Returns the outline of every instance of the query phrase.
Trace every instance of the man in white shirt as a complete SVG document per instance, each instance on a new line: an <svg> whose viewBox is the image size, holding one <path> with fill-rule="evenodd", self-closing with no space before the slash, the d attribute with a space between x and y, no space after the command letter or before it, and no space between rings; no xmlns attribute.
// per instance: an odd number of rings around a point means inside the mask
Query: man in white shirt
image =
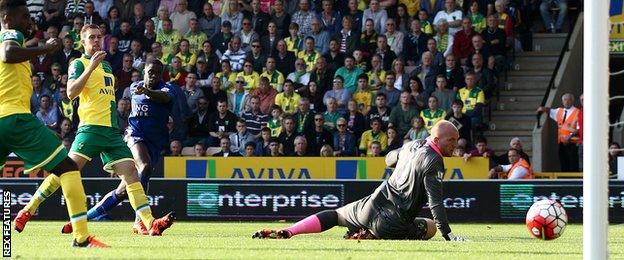
<svg viewBox="0 0 624 260"><path fill-rule="evenodd" d="M445 0L445 9L438 12L435 17L433 24L437 24L442 19L448 20L449 28L449 34L454 36L456 32L460 31L462 28L461 26L463 14L461 10L456 9L456 4L455 0Z"/></svg>

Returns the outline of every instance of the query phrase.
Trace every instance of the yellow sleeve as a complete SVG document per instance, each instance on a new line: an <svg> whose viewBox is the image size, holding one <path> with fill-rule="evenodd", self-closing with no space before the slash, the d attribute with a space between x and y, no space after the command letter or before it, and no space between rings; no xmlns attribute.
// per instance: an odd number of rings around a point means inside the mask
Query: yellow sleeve
<svg viewBox="0 0 624 260"><path fill-rule="evenodd" d="M367 151L367 145L369 137L370 130L368 130L364 132L361 137L361 141L359 147L360 151L361 150Z"/></svg>
<svg viewBox="0 0 624 260"><path fill-rule="evenodd" d="M388 139L387 134L386 134L382 132L382 136L380 138L380 142L382 151L383 151L387 150L388 146Z"/></svg>
<svg viewBox="0 0 624 260"><path fill-rule="evenodd" d="M477 96L477 99L476 103L480 103L485 104L485 101L484 92L481 90Z"/></svg>

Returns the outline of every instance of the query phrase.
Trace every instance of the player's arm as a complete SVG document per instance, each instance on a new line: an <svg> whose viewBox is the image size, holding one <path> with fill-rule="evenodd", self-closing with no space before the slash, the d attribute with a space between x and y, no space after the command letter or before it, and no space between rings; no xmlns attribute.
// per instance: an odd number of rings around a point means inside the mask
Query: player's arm
<svg viewBox="0 0 624 260"><path fill-rule="evenodd" d="M172 99L173 94L171 92L168 88L164 88L161 90L154 90L147 88L143 85L138 85L135 90L135 94L144 94L150 98L153 102L164 104L169 103Z"/></svg>
<svg viewBox="0 0 624 260"><path fill-rule="evenodd" d="M429 207L438 229L446 240L450 240L449 235L451 232L445 208L443 202L442 183L442 179L444 171L443 163L434 159L427 167L425 172L424 183L425 189L428 199Z"/></svg>
<svg viewBox="0 0 624 260"><path fill-rule="evenodd" d="M34 58L40 55L45 54L51 54L56 52L61 46L59 39L51 39L47 41L45 45L34 47L28 48L20 46L20 41L21 34L17 33L14 35L6 33L0 35L0 39L2 42L0 45L0 60L5 63L20 63ZM21 41L23 41L22 37Z"/></svg>
<svg viewBox="0 0 624 260"><path fill-rule="evenodd" d="M91 58L89 65L85 67L83 63L79 60L74 60L69 68L69 79L67 85L67 94L70 99L75 99L82 91L85 87L87 81L91 75L92 72L96 69L106 56L106 52L102 51L97 51Z"/></svg>

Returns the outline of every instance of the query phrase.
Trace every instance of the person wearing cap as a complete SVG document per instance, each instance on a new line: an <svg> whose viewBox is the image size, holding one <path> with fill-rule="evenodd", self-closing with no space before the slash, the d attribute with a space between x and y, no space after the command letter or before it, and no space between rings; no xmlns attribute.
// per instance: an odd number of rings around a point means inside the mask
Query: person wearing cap
<svg viewBox="0 0 624 260"><path fill-rule="evenodd" d="M211 76L214 74L210 71L208 71L208 67L206 63L206 61L203 57L197 59L195 68L195 72L197 76L197 83L199 87L203 89L209 86L211 81L210 82Z"/></svg>
<svg viewBox="0 0 624 260"><path fill-rule="evenodd" d="M224 21L222 24L221 28L221 32L217 33L216 35L212 37L211 42L213 48L214 48L217 55L220 59L223 54L228 49L229 43L233 35L232 30L231 32L232 24L228 21Z"/></svg>

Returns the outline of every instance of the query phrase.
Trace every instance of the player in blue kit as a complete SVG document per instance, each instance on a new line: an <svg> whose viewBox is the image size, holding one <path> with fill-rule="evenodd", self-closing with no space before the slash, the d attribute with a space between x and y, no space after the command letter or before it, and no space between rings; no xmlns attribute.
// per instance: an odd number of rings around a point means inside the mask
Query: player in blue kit
<svg viewBox="0 0 624 260"><path fill-rule="evenodd" d="M155 59L145 64L143 81L133 83L130 87L132 95L131 101L132 111L129 117L129 125L126 131L126 141L133 155L140 178L140 182L147 192L149 179L152 173L154 165L158 163L162 149L167 147L169 139L167 125L172 106L174 95L173 90L168 83L162 82L163 65L159 60ZM88 212L88 219L94 219L105 215L111 209L127 198L125 185L122 181L117 189L108 193L92 208ZM148 230L138 217L132 229L134 233L148 235ZM62 231L67 234L71 232L71 223L66 223Z"/></svg>

